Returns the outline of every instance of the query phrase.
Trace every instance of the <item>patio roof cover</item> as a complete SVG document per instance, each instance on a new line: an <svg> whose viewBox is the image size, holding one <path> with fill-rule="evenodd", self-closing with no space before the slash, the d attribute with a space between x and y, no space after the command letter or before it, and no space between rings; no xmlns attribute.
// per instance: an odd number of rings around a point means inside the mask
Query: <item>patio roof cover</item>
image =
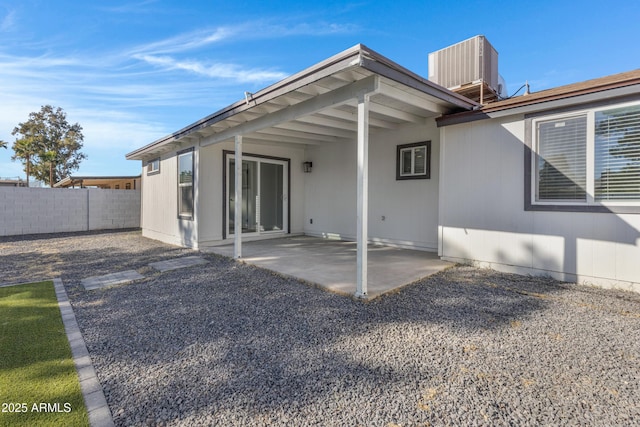
<svg viewBox="0 0 640 427"><path fill-rule="evenodd" d="M126 158L130 160L146 160L168 151L174 150L184 144L197 144L204 146L225 141L232 141L236 135L242 135L245 142L280 143L317 145L324 142L355 141L357 132L357 97L366 93L369 97L369 131L373 133L379 130L396 128L407 123L424 123L425 119L457 111L469 110L480 105L473 101L437 85L393 62L363 45L359 44L254 94L246 93L245 98L186 127L127 154Z"/></svg>
<svg viewBox="0 0 640 427"><path fill-rule="evenodd" d="M368 154L369 134L381 130L397 128L407 123L424 124L427 119L458 111L470 110L480 105L475 102L426 80L360 44L254 94L246 93L244 99L172 134L128 154L127 159L146 160L187 145L206 146L227 141L235 141L235 209L234 258L242 258L241 201L242 142L269 144L298 144L315 145L331 142L357 143L357 181L356 222L357 236L356 297L367 298L368 186Z"/></svg>

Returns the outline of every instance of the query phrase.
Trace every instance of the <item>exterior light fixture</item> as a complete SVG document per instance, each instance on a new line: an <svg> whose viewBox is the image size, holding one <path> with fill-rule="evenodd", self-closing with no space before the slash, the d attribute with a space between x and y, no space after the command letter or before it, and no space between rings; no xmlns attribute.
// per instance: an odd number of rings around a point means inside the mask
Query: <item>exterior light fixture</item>
<svg viewBox="0 0 640 427"><path fill-rule="evenodd" d="M303 172L306 173L311 173L312 169L312 162L308 161L307 162L303 162Z"/></svg>

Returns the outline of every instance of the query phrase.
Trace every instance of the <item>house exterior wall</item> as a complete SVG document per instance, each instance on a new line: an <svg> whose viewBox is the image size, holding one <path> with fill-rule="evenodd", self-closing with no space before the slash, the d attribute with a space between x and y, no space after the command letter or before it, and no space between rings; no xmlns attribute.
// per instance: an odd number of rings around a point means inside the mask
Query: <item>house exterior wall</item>
<svg viewBox="0 0 640 427"><path fill-rule="evenodd" d="M433 251L437 250L439 163L439 131L430 119L427 124L407 126L397 129L371 134L369 146L369 237L370 241L410 248ZM313 171L305 176L305 204L304 233L310 235L355 240L356 234L356 141L352 143L331 143L308 147L305 160L313 162ZM398 145L431 140L431 179L396 180L396 151Z"/></svg>
<svg viewBox="0 0 640 427"><path fill-rule="evenodd" d="M214 245L223 242L223 216L224 210L223 189L223 151L235 151L235 146L233 142L219 143L200 148L200 156L201 162L198 168L198 194L199 200L197 218L200 246ZM290 160L290 191L289 195L290 207L290 233L303 233L305 175L302 171L302 165L305 155L304 145L276 144L272 145L256 144L243 142L243 155L271 156Z"/></svg>
<svg viewBox="0 0 640 427"><path fill-rule="evenodd" d="M509 272L548 275L558 279L640 291L640 214L531 211L524 210L524 167L525 133L524 117L519 115L498 119L489 119L441 128L441 174L439 242L439 254L446 260L468 262Z"/></svg>
<svg viewBox="0 0 640 427"><path fill-rule="evenodd" d="M430 251L437 250L439 163L439 131L431 119L427 124L408 126L371 135L369 151L369 239L374 242ZM355 240L356 230L356 141L352 143L330 143L313 146L286 144L263 144L243 143L243 154L250 155L267 156L290 159L290 233ZM234 151L234 142L226 142L203 147L195 147L195 214L193 220L179 219L177 213L177 152L189 148L185 146L161 156L159 172L148 174L143 166L142 180L143 192L142 227L144 236L173 244L197 248L223 243L224 188L223 173L223 151ZM431 179L396 181L396 163L397 145L431 140ZM303 161L313 161L312 173L303 173L302 166Z"/></svg>
<svg viewBox="0 0 640 427"><path fill-rule="evenodd" d="M148 174L144 163L142 170L142 217L141 224L143 236L168 243L182 246L197 247L197 228L194 223L198 220L196 214L193 220L178 219L177 164L176 151L160 156L160 170L156 173ZM197 195L197 186L198 176L196 172L194 187L195 195ZM194 162L197 166L198 152L197 147L194 153Z"/></svg>

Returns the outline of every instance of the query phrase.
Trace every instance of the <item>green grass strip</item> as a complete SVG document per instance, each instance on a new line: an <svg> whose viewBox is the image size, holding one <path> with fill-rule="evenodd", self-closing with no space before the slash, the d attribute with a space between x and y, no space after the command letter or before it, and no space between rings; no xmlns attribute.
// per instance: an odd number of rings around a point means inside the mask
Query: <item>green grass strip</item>
<svg viewBox="0 0 640 427"><path fill-rule="evenodd" d="M0 426L88 426L89 422L72 356L70 347L64 328L52 281L36 283L0 288Z"/></svg>

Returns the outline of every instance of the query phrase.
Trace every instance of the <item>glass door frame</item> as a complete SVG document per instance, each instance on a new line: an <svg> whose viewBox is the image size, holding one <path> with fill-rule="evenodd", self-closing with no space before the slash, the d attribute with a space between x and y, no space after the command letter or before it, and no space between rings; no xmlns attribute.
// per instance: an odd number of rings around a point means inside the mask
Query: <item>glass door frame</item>
<svg viewBox="0 0 640 427"><path fill-rule="evenodd" d="M256 161L258 164L258 193L260 190L260 163L267 163L283 165L283 230L260 231L259 225L256 232L246 233L242 233L242 236L252 237L255 236L266 236L274 234L286 234L290 233L290 226L291 210L290 197L291 175L290 159L278 157L254 154L242 152L242 160ZM230 169L230 162L235 159L235 152L230 150L223 150L223 184L222 223L223 239L231 239L235 235L229 231L229 213L230 209L229 202L230 196L229 192L230 180L235 179L234 171Z"/></svg>

